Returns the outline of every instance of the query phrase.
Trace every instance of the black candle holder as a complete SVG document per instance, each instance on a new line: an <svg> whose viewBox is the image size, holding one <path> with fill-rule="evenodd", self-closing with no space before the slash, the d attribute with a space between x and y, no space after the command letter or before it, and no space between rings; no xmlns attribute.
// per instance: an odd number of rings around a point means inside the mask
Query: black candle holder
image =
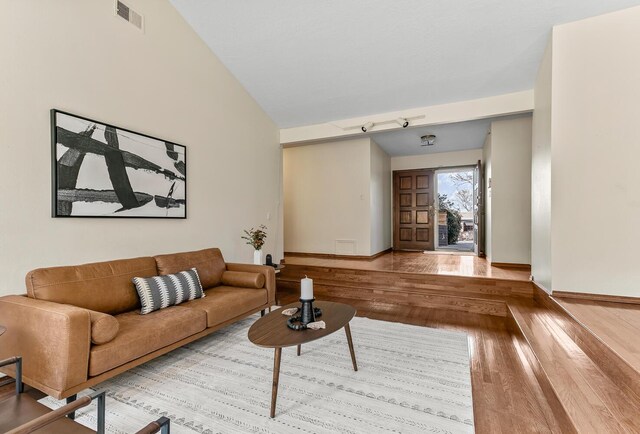
<svg viewBox="0 0 640 434"><path fill-rule="evenodd" d="M306 330L309 323L315 322L318 317L322 316L322 309L313 307L313 303L314 299L307 300L299 299L302 304L299 316L293 316L287 320L287 326L291 329L296 330Z"/></svg>
<svg viewBox="0 0 640 434"><path fill-rule="evenodd" d="M313 302L315 299L306 300L300 299L301 304L302 302L301 311L301 323L306 326L308 323L315 322L315 313L313 307Z"/></svg>

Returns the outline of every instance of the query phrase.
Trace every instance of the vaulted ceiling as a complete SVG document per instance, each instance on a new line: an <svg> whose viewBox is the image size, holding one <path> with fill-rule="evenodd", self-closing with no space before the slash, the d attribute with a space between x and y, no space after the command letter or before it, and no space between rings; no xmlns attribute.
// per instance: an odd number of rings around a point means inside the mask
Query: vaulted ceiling
<svg viewBox="0 0 640 434"><path fill-rule="evenodd" d="M640 4L638 0L320 0L170 0L213 51L281 128L319 123L340 119L503 94L532 88L538 66L553 25L572 21Z"/></svg>

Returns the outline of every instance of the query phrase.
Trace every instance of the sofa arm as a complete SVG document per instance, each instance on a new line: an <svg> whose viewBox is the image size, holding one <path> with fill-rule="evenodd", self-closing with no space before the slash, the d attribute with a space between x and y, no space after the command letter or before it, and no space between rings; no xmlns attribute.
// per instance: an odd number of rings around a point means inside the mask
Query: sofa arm
<svg viewBox="0 0 640 434"><path fill-rule="evenodd" d="M0 321L7 329L0 342L0 357L21 356L23 360L23 376L24 382L58 399L63 398L64 391L87 380L88 376L88 365L91 337L91 325L89 312L82 308L15 295L0 297ZM2 371L14 376L14 368L6 368Z"/></svg>
<svg viewBox="0 0 640 434"><path fill-rule="evenodd" d="M268 293L268 301L271 305L275 304L276 294L276 286L275 271L273 267L269 266L248 264L232 263L226 263L227 271L251 272L264 274L265 280L265 288Z"/></svg>

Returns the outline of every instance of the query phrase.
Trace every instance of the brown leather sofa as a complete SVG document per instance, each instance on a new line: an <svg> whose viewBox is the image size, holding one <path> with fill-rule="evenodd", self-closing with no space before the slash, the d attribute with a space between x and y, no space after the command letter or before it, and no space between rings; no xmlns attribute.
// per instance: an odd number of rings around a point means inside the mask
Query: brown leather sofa
<svg viewBox="0 0 640 434"><path fill-rule="evenodd" d="M26 275L27 294L0 297L0 323L8 328L0 340L0 359L18 355L22 356L24 382L58 399L71 396L82 390L211 333L225 326L271 306L275 303L275 273L273 267L244 264L225 263L219 248L197 251L79 265L36 269ZM131 278L177 273L193 267L197 269L206 297L166 308L144 315L139 314L140 302ZM14 375L10 368L6 368L9 375Z"/></svg>

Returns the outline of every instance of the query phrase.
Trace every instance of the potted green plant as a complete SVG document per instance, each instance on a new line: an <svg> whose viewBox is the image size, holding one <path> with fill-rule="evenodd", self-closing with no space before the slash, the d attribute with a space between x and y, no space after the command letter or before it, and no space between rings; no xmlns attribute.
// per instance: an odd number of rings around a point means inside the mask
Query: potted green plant
<svg viewBox="0 0 640 434"><path fill-rule="evenodd" d="M256 229L252 228L249 230L244 230L245 236L240 237L248 242L245 244L251 245L254 249L254 257L253 262L257 265L262 265L262 248L266 241L267 235L266 231L267 227L265 225L261 225Z"/></svg>

